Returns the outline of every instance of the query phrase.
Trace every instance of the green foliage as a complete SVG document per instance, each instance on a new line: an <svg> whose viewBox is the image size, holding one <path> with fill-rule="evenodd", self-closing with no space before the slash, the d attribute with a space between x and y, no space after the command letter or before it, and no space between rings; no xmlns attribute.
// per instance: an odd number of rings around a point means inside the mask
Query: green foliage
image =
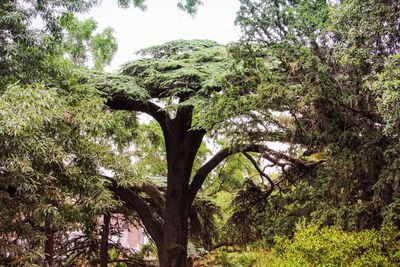
<svg viewBox="0 0 400 267"><path fill-rule="evenodd" d="M199 0L179 0L177 6L182 10L193 16L197 13L198 7L203 3ZM124 8L128 8L131 4L136 7L140 8L144 11L147 7L146 2L145 0L118 0L118 4L122 7Z"/></svg>
<svg viewBox="0 0 400 267"><path fill-rule="evenodd" d="M83 21L79 21L72 13L65 13L60 20L60 24L67 32L63 42L63 48L69 58L75 66L84 66L88 61L88 57L91 56L95 65L92 67L96 70L102 70L105 65L109 65L118 48L117 42L113 34L113 29L109 28L104 29L101 33L95 34L94 33L97 27L97 22L92 19L87 19Z"/></svg>
<svg viewBox="0 0 400 267"><path fill-rule="evenodd" d="M303 217L308 221L315 221L328 225L337 225L345 229L359 229L379 227L383 224L396 223L396 211L398 195L398 151L397 129L398 124L397 107L399 35L398 13L399 5L398 1L276 1L243 1L236 20L244 32L240 46L230 48L232 54L238 58L237 72L234 81L242 81L233 85L209 112L210 118L217 122L214 127L234 140L261 141L278 141L293 144L289 153L300 156L304 159L308 156L321 156L328 161L311 172L298 169L283 170L280 177L287 177L292 183L283 183L281 192L270 196L263 212L252 209L249 213L255 220L255 225L245 228L246 223L238 223L239 233L249 233L262 237L267 241L277 233L290 236L294 233L294 225ZM262 187L256 185L248 188L248 194L259 191ZM240 202L244 207L237 212L248 210L244 196ZM243 120L228 120L233 114L240 115ZM219 122L215 110L227 118ZM312 152L304 157L300 155L308 151Z"/></svg>
<svg viewBox="0 0 400 267"><path fill-rule="evenodd" d="M88 87L76 86L65 92L41 85L35 85L24 87L16 84L9 87L0 97L0 139L2 150L0 154L1 174L0 190L1 202L1 220L0 227L2 247L0 256L17 263L37 262L37 259L28 260L20 257L22 255L41 255L44 241L43 223L46 216L52 214L53 222L57 227L61 243L56 243L57 249L61 249L65 240L62 236L66 233L95 223L96 217L118 204L108 189L109 181L103 177L101 168L112 171L120 184L130 184L136 182L131 178L135 172L128 157L114 153L110 142L109 127L115 125L113 114L104 112L104 101L96 91ZM27 241L20 244L14 242L21 238Z"/></svg>
<svg viewBox="0 0 400 267"><path fill-rule="evenodd" d="M227 71L229 64L226 51L224 47L214 42L206 40L195 40L189 41L179 40L170 42L160 46L151 47L137 52L143 56L152 56L130 62L124 65L121 73L132 76L138 86L145 88L151 97L163 98L174 97L183 97L187 100L180 105L197 105L202 104L209 95L211 91L215 90L223 86L223 78Z"/></svg>
<svg viewBox="0 0 400 267"><path fill-rule="evenodd" d="M383 71L376 74L373 78L374 80L371 85L377 92L381 96L378 100L378 107L379 111L382 115L385 122L385 133L392 138L396 138L398 135L398 119L400 116L398 104L399 97L398 89L400 86L400 70L399 66L400 62L400 54L389 57L385 62Z"/></svg>
<svg viewBox="0 0 400 267"><path fill-rule="evenodd" d="M167 169L166 162L165 147L164 140L161 129L156 122L153 121L148 124L142 125L141 124L138 130L140 135L136 139L136 148L133 152L135 157L138 158L137 167L140 173L145 173L148 180L157 180L157 176L161 181L159 182L153 181L161 186L165 186L166 182L167 172L166 174Z"/></svg>
<svg viewBox="0 0 400 267"><path fill-rule="evenodd" d="M61 46L63 32L60 23L60 18L71 12L84 12L94 5L97 1L69 1L2 1L0 5L0 67L0 145L2 149L0 155L0 204L1 208L0 237L0 263L8 265L44 264L44 247L50 230L54 235L54 244L55 254L63 256L62 260L66 262L72 259L79 261L83 258L81 252L87 252L87 257L91 257L90 247L97 241L94 237L98 216L107 210L119 204L108 189L109 181L103 177L104 168L113 173L120 184L129 184L133 182L131 175L135 173L129 158L122 153L118 154L111 144L114 137L119 143L126 140L126 132L129 128L131 137L134 124L121 131L123 122L116 116L104 111L104 99L92 87L80 85L76 73L70 62L63 58L65 51ZM108 32L96 39L97 45L96 51L101 49L101 42L111 36ZM44 22L43 29L33 29L31 23L35 18ZM68 233L82 230L82 236L69 242ZM76 256L70 248L74 241L82 250ZM105 62L111 58L104 58Z"/></svg>
<svg viewBox="0 0 400 267"><path fill-rule="evenodd" d="M388 227L379 231L373 230L365 230L357 232L345 232L336 227L322 227L317 225L301 226L298 224L293 239L289 239L282 237L275 237L276 241L275 245L269 249L261 248L254 246L240 252L234 252L224 249L212 253L204 259L199 261L199 266L253 266L257 267L272 266L343 266L398 266L399 262L399 250L400 242L398 233L394 228Z"/></svg>
<svg viewBox="0 0 400 267"><path fill-rule="evenodd" d="M398 253L399 243L398 236L393 228L390 232L370 230L366 230L358 232L344 232L334 227L329 228L325 227L321 228L317 226L310 226L298 230L292 240L278 238L276 244L271 250L259 258L255 266L398 266L400 258Z"/></svg>
<svg viewBox="0 0 400 267"><path fill-rule="evenodd" d="M156 58L167 58L172 56L191 52L196 51L200 51L204 49L213 47L221 45L213 41L209 40L190 40L192 41L184 40L174 40L161 45L158 45L143 49L139 50L138 54L142 56L152 56Z"/></svg>
<svg viewBox="0 0 400 267"><path fill-rule="evenodd" d="M218 194L222 192L235 194L237 190L241 189L246 178L253 175L255 170L249 161L241 154L237 154L230 157L229 160L226 160L212 172L207 180L206 180L204 185L208 194L213 195Z"/></svg>
<svg viewBox="0 0 400 267"><path fill-rule="evenodd" d="M126 75L107 73L97 72L93 71L87 72L83 71L82 74L82 82L87 84L93 87L106 94L122 94L127 96L128 98L137 100L142 101L146 100L150 98L149 93L145 89L138 86L134 78Z"/></svg>
<svg viewBox="0 0 400 267"><path fill-rule="evenodd" d="M124 8L128 8L132 3L133 5L133 6L141 8L143 10L145 10L146 9L145 0L118 0L118 5Z"/></svg>
<svg viewBox="0 0 400 267"><path fill-rule="evenodd" d="M21 1L5 0L0 2L0 90L2 91L7 83L12 83L18 81L26 83L39 82L46 76L54 75L51 55L59 55L60 52L55 44L59 43L61 34L61 28L58 21L60 14L67 12L81 12L86 11L96 3L96 1L90 0L81 0L73 1L67 0L29 1L19 0ZM45 26L41 29L33 29L32 22L35 18L42 20Z"/></svg>
<svg viewBox="0 0 400 267"><path fill-rule="evenodd" d="M182 10L193 16L197 13L198 7L203 3L199 0L179 0L177 6ZM118 4L122 7L124 8L128 8L131 4L136 7L140 8L144 11L147 7L146 2L145 0L118 0Z"/></svg>
<svg viewBox="0 0 400 267"><path fill-rule="evenodd" d="M259 256L255 253L250 252L234 253L230 253L223 251L221 251L221 252L215 255L215 257L212 262L213 266L226 267L249 267L253 266L256 262L256 256Z"/></svg>
<svg viewBox="0 0 400 267"><path fill-rule="evenodd" d="M193 16L197 13L198 9L199 6L202 5L202 1L200 0L189 0L183 1L185 0L179 0L178 5L179 8L185 11Z"/></svg>
<svg viewBox="0 0 400 267"><path fill-rule="evenodd" d="M190 215L190 228L189 226L190 233L190 237L191 241L199 247L203 248L208 249L218 240L218 230L217 226L215 222L216 217L221 217L220 210L216 203L209 199L204 197L198 196L195 200L191 208Z"/></svg>

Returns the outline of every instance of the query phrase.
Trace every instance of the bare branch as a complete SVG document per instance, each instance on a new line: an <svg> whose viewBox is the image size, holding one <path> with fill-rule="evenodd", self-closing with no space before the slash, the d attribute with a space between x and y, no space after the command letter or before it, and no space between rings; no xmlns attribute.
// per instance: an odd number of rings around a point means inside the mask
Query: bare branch
<svg viewBox="0 0 400 267"><path fill-rule="evenodd" d="M246 157L247 158L251 161L253 165L261 176L266 178L268 181L270 185L270 189L269 187L268 191L271 192L275 189L274 188L275 185L272 179L259 167L257 163L251 155L246 152L242 152Z"/></svg>
<svg viewBox="0 0 400 267"><path fill-rule="evenodd" d="M225 148L220 151L214 155L211 159L198 169L189 187L189 202L190 204L194 200L195 196L200 189L206 178L211 171L219 165L222 161L228 157L233 154L229 148Z"/></svg>

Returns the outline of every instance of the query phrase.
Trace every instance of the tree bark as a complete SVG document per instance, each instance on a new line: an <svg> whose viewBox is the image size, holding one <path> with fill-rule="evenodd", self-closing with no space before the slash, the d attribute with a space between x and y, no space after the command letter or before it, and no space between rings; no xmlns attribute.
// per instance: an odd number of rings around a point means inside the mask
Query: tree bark
<svg viewBox="0 0 400 267"><path fill-rule="evenodd" d="M103 222L101 236L100 256L100 266L103 267L107 267L108 265L108 242L110 227L110 215L109 213L105 213L103 216Z"/></svg>
<svg viewBox="0 0 400 267"><path fill-rule="evenodd" d="M53 217L51 214L47 214L45 220L45 228L44 226L46 240L45 241L45 251L44 249L45 257L45 261L48 267L49 266L53 266L54 260L54 244L55 242L54 237L55 233L54 226Z"/></svg>
<svg viewBox="0 0 400 267"><path fill-rule="evenodd" d="M187 254L188 224L188 212L186 192L178 189L179 185L172 189L170 189L169 196L167 191L166 210L164 220L163 244L161 249L160 258L160 267L186 267Z"/></svg>
<svg viewBox="0 0 400 267"><path fill-rule="evenodd" d="M168 165L167 186L165 201L164 223L163 232L163 244L158 246L159 254L160 267L187 267L188 222L190 205L189 196L189 184L194 160L203 138L203 132L188 131L187 127L180 128L182 125L186 125L188 121L182 121L182 116L177 116L177 120L181 120L176 128L170 125L171 135L165 137L166 142L167 160Z"/></svg>
<svg viewBox="0 0 400 267"><path fill-rule="evenodd" d="M185 218L182 217L175 220L166 220L171 222L173 221L178 224L174 227L168 226L164 232L164 242L162 247L158 247L158 250L160 267L186 267L187 255L187 241L188 233L187 222L185 222Z"/></svg>

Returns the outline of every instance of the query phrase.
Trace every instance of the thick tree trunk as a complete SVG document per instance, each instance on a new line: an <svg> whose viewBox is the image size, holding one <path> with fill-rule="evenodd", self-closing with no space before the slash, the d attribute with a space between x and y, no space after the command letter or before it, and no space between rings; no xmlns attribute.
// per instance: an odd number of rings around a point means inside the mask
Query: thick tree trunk
<svg viewBox="0 0 400 267"><path fill-rule="evenodd" d="M186 267L187 254L188 224L188 210L183 195L175 192L174 197L167 201L166 210L164 221L165 221L164 228L163 243L162 250L160 254L160 267Z"/></svg>
<svg viewBox="0 0 400 267"><path fill-rule="evenodd" d="M181 158L179 154L176 154L175 160L169 165L168 182L165 207L164 220L163 242L160 254L160 267L186 267L188 230L188 209L187 192L189 177L186 170L187 168L187 162Z"/></svg>
<svg viewBox="0 0 400 267"><path fill-rule="evenodd" d="M103 267L107 267L108 265L108 242L110 226L110 215L111 214L107 213L103 215L103 222L101 236L100 258L100 266Z"/></svg>
<svg viewBox="0 0 400 267"><path fill-rule="evenodd" d="M167 138L167 155L168 167L167 186L165 208L164 216L163 239L162 246L158 245L159 255L160 267L187 267L188 224L190 203L189 196L189 183L194 160L198 149L201 143L202 137L186 132L181 135L177 135L172 138Z"/></svg>

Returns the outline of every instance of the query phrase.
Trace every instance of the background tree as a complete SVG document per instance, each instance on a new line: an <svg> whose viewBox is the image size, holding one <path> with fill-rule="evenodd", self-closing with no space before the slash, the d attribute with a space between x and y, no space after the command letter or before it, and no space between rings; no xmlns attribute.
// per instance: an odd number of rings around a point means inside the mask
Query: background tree
<svg viewBox="0 0 400 267"><path fill-rule="evenodd" d="M39 1L3 1L0 5L2 31L0 38L2 43L0 63L2 67L0 83L1 101L1 179L0 186L2 211L0 260L4 264L49 264L72 263L84 259L89 261L98 258L97 235L97 218L106 210L116 205L109 192L99 169L107 161L114 157L110 144L113 135L122 143L123 135L115 134L128 125L105 114L102 110L103 100L89 87L80 85L80 76L69 62L63 58L65 50L61 49L62 30L59 19L69 12L82 12L94 5L95 1ZM82 230L82 235L76 243L69 242L68 232ZM42 29L34 29L31 25L31 20L40 17L46 26ZM120 163L130 168L128 161L121 158ZM99 35L97 46L106 40ZM73 247L78 245L81 249L78 254ZM102 57L107 52L103 49ZM115 118L122 118L119 114ZM91 120L88 124L85 119Z"/></svg>
<svg viewBox="0 0 400 267"><path fill-rule="evenodd" d="M109 28L104 29L101 33L95 34L94 33L97 27L97 22L92 19L87 19L81 22L70 13L66 13L61 19L61 26L66 29L67 33L64 37L63 45L63 49L66 53L69 59L77 66L83 66L88 63L90 58L93 62L93 68L96 70L102 70L104 66L110 64L118 48L116 40L113 35L113 29Z"/></svg>
<svg viewBox="0 0 400 267"><path fill-rule="evenodd" d="M244 89L253 88L256 109L267 114L267 123L273 125L277 118L270 110L279 111L278 125L281 129L282 141L304 148L297 152L310 159L328 159L315 173L304 173L292 168L288 174L298 183L287 188L287 193L270 198L265 215L255 212L254 216L263 227L253 228L258 235L264 235L267 240L276 233L291 235L295 229L294 225L302 217L329 225L336 224L345 229L380 227L383 221L399 224L394 215L398 201L398 184L394 178L397 172L396 161L390 155L396 154L397 141L393 132L388 134L396 116L395 109L390 103L396 98L393 90L398 87L397 67L393 65L399 52L399 1L242 1L237 21L244 31L242 42L244 47L234 51L243 60L241 64L246 66ZM240 229L249 217L238 216L235 224ZM238 214L248 209L243 197L240 201L243 205ZM243 228L243 233L249 233L249 228ZM250 186L248 192L256 188ZM243 95L244 100L249 96Z"/></svg>
<svg viewBox="0 0 400 267"><path fill-rule="evenodd" d="M58 251L68 240L67 233L85 226L85 221L95 223L99 214L116 205L107 189L107 182L101 175L100 167L110 169L120 176L131 168L129 158L115 157L105 134L109 124L114 119L103 112L103 101L95 92L83 87L64 93L41 86L21 87L16 85L8 89L0 98L1 114L0 126L1 132L1 187L2 210L1 235L2 245L1 258L4 263L21 264L25 262L38 263L45 252L47 264L54 264L62 254L68 262L68 253L63 254ZM99 143L101 135L104 141Z"/></svg>
<svg viewBox="0 0 400 267"><path fill-rule="evenodd" d="M61 28L58 22L59 17L66 12L84 12L94 5L95 1L88 0L70 1L66 0L60 1L23 1L6 0L1 2L0 7L0 65L1 66L0 79L2 90L7 83L11 83L18 81L28 83L46 80L46 76L54 76L58 73L53 68L49 68L49 63L52 62L52 58L45 55L51 55L55 53L54 39L60 39ZM46 27L39 29L35 29L32 25L32 20L36 18L41 19Z"/></svg>

